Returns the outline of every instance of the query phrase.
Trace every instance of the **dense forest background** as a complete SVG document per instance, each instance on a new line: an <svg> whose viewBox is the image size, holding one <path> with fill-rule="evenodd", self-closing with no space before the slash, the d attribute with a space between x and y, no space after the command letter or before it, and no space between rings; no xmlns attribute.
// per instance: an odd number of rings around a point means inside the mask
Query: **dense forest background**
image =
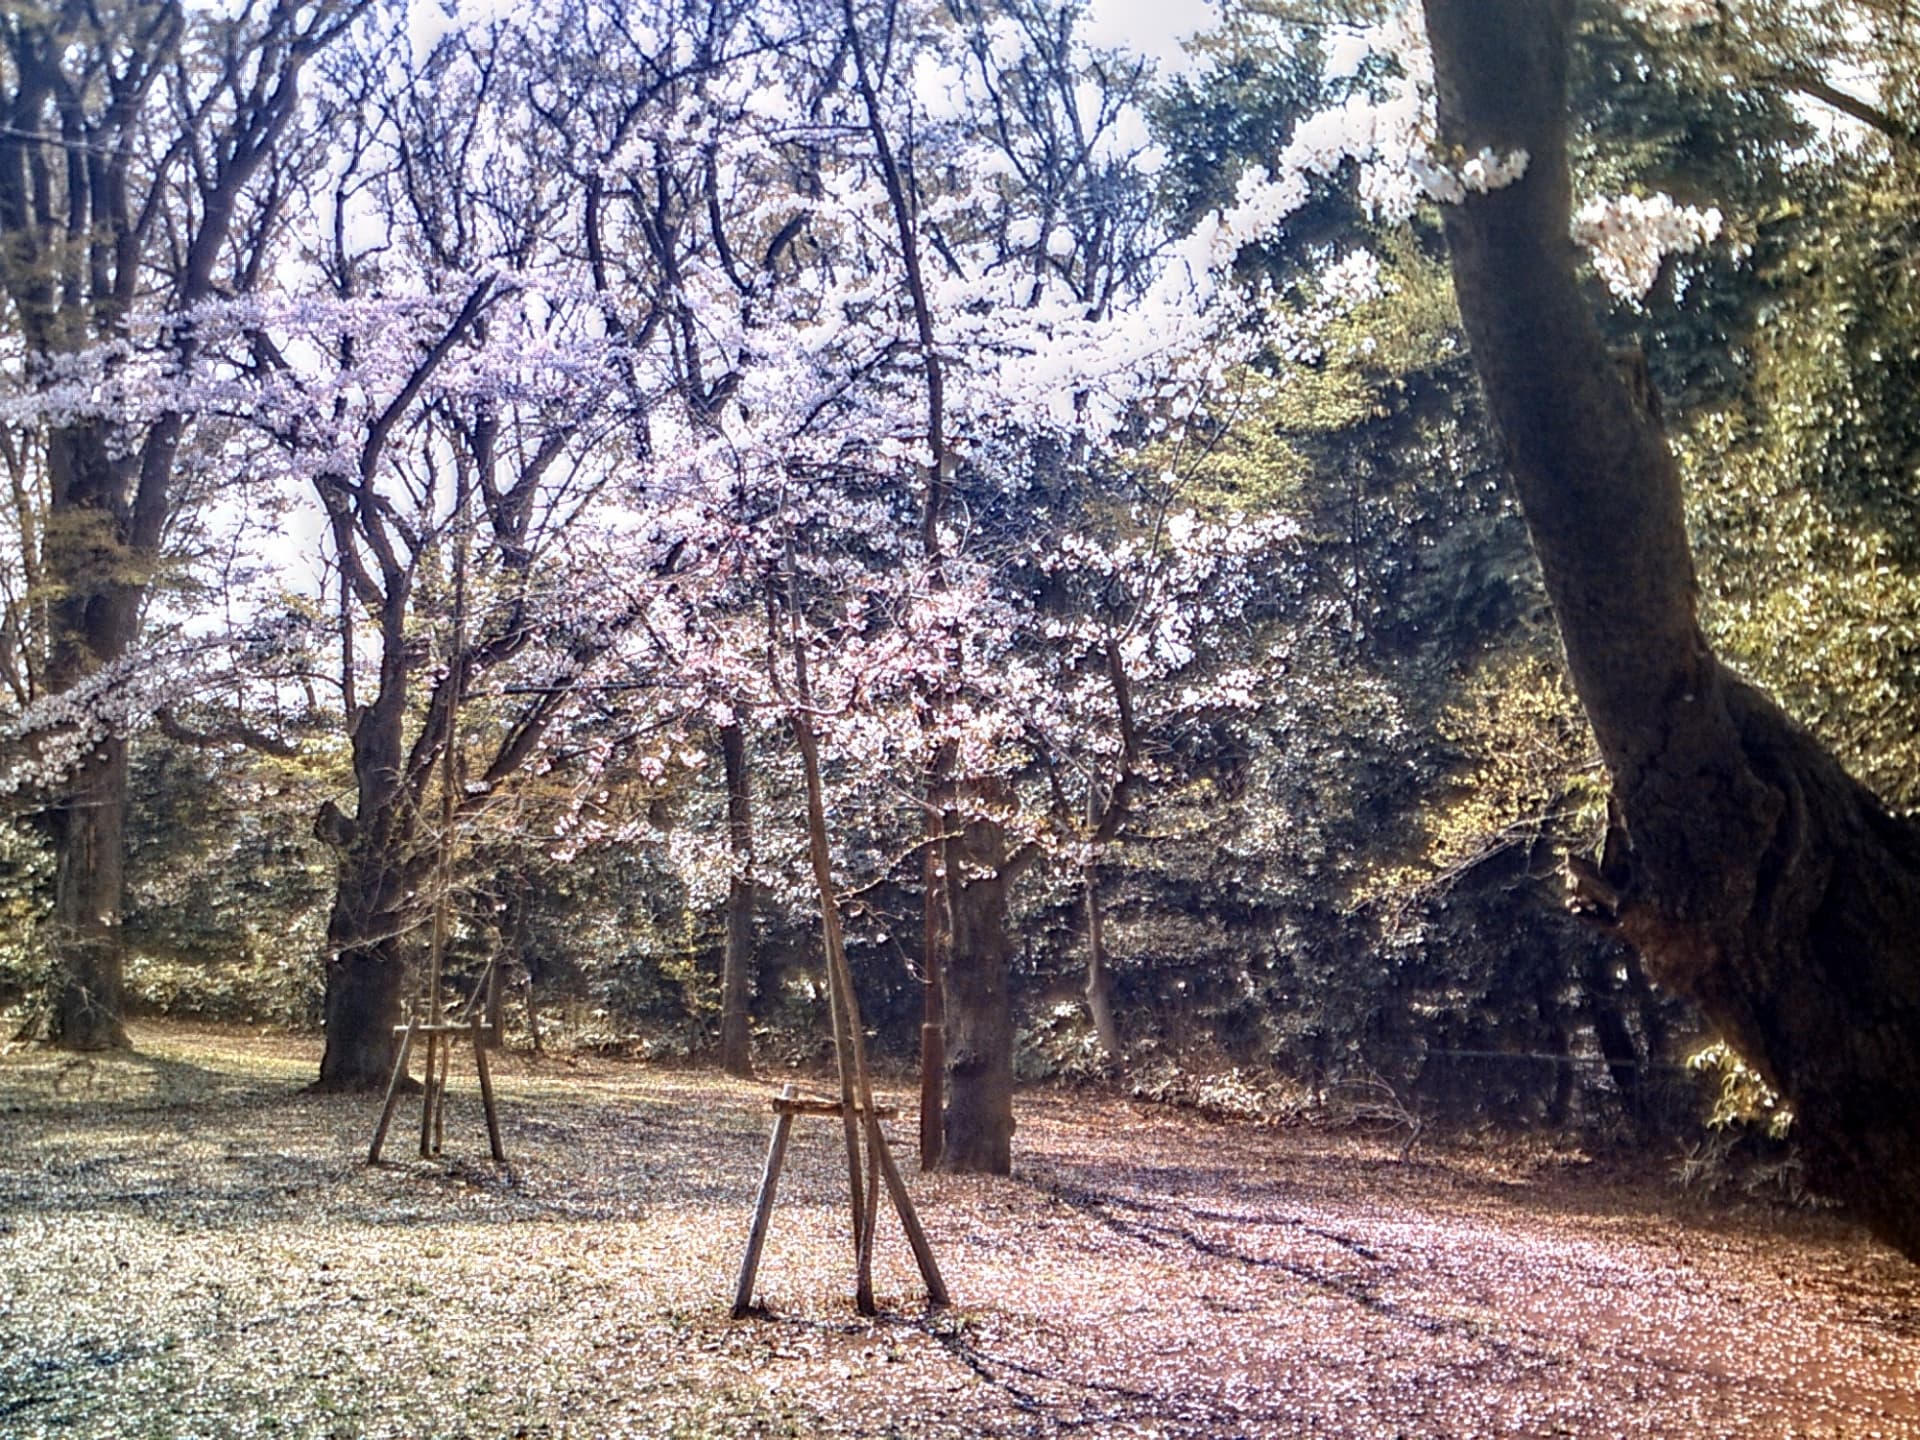
<svg viewBox="0 0 1920 1440"><path fill-rule="evenodd" d="M497 997L510 1033L660 1056L824 1056L829 1043L802 769L817 741L834 875L864 1013L887 1056L917 1053L930 962L941 971L957 1104L980 1072L1094 1078L1225 1109L1575 1128L1700 1156L1760 1155L1791 1181L1785 1109L1617 937L1567 907L1564 864L1601 843L1608 792L1480 397L1450 288L1419 26L1389 6L1229 5L1181 74L1087 43L1078 7L1042 0L826 5L707 0L562 0L492 16L329 0L206 9L132 0L15 8L0 25L4 517L0 993L8 1036L114 1044L125 1012L329 1028L327 1083L384 1083L392 1028L430 950ZM1902 5L1581 6L1573 86L1576 235L1619 362L1676 447L1711 641L1902 813L1920 799L1920 581L1915 34Z"/></svg>

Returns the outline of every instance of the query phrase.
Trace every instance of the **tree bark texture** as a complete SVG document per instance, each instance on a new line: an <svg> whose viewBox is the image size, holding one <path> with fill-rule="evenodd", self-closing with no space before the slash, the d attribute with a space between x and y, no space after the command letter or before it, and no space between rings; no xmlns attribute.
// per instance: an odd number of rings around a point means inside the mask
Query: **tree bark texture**
<svg viewBox="0 0 1920 1440"><path fill-rule="evenodd" d="M1530 164L1519 182L1446 208L1458 302L1564 641L1569 670L1611 774L1618 822L1595 887L1658 981L1695 999L1739 1051L1793 1106L1811 1181L1852 1206L1885 1239L1918 1260L1920 1253L1920 830L1894 817L1803 728L1715 659L1700 628L1677 467L1655 416L1635 398L1609 353L1575 274L1566 142L1571 0L1424 0L1435 57L1442 142L1454 156L1525 149Z"/></svg>
<svg viewBox="0 0 1920 1440"><path fill-rule="evenodd" d="M381 686L373 705L362 708L353 719L352 749L357 795L357 817L315 826L340 851L335 896L329 917L324 1006L326 1042L315 1090L328 1092L380 1090L387 1084L398 1054L402 1004L408 971L405 941L417 918L416 887L429 868L415 841L417 805L403 781L405 705L412 666L400 637L407 596L389 597L387 617L392 632L383 648Z"/></svg>
<svg viewBox="0 0 1920 1440"><path fill-rule="evenodd" d="M326 1038L319 1078L310 1088L317 1093L371 1093L383 1090L391 1078L401 1042L395 1028L402 1024L405 983L408 970L397 943L369 943L330 954L326 964L323 1014Z"/></svg>
<svg viewBox="0 0 1920 1440"><path fill-rule="evenodd" d="M753 845L750 774L743 726L737 721L719 727L727 796L729 852L734 868L725 905L725 934L722 979L720 1046L722 1068L730 1075L752 1076L751 1039L751 1008L755 987L753 913L755 888L751 872Z"/></svg>
<svg viewBox="0 0 1920 1440"><path fill-rule="evenodd" d="M403 1002L409 972L405 936L415 917L410 897L412 886L402 872L402 849L385 849L376 841L363 846L359 841L341 857L339 878L329 921L323 1012L326 1039L318 1078L313 1088L320 1092L361 1092L385 1089L398 1054Z"/></svg>
<svg viewBox="0 0 1920 1440"><path fill-rule="evenodd" d="M951 927L946 1020L947 1096L941 1166L950 1172L1010 1174L1013 1115L1012 1021L1006 922L1009 865L1003 826L991 818L975 815L965 820L960 836L949 847L948 895Z"/></svg>
<svg viewBox="0 0 1920 1440"><path fill-rule="evenodd" d="M49 816L56 864L53 916L56 960L51 1000L51 1039L59 1048L82 1051L124 1048L129 1042L122 1018L123 960L119 924L123 894L127 776L127 752L124 740L108 739L75 770Z"/></svg>
<svg viewBox="0 0 1920 1440"><path fill-rule="evenodd" d="M52 605L47 680L54 694L72 689L126 654L138 632L142 571L154 562L160 536L152 522L136 525L126 469L112 459L105 423L87 422L53 430L47 441L50 512L45 554L47 570L64 588ZM128 760L126 739L111 735L85 757L65 779L48 812L56 869L53 926L55 952L50 1040L61 1048L77 1050L120 1048L129 1044L123 1021L123 957L119 925L123 899ZM165 446L164 465L171 466L173 427L162 425L149 440Z"/></svg>

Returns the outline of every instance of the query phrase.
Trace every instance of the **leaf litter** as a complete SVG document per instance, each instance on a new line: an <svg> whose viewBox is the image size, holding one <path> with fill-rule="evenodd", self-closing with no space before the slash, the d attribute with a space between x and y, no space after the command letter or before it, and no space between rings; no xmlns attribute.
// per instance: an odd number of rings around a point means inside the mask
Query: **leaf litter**
<svg viewBox="0 0 1920 1440"><path fill-rule="evenodd" d="M1221 1122L1097 1093L1032 1090L1020 1096L1014 1177L909 1176L956 1306L929 1312L907 1246L884 1213L875 1274L880 1316L854 1313L851 1226L837 1123L803 1117L797 1125L750 1318L728 1317L778 1084L587 1057L496 1059L510 1167L490 1163L472 1076L456 1070L441 1160L417 1159L418 1102L401 1105L382 1167L363 1164L379 1100L298 1094L318 1059L313 1041L167 1025L141 1028L134 1056L0 1056L0 1435L11 1437L577 1437L659 1436L1098 1437L1642 1435L1920 1437L1920 1271L1832 1217L1709 1211L1654 1182L1549 1155L1455 1148L1403 1163L1390 1142ZM895 1133L907 1168L911 1115Z"/></svg>

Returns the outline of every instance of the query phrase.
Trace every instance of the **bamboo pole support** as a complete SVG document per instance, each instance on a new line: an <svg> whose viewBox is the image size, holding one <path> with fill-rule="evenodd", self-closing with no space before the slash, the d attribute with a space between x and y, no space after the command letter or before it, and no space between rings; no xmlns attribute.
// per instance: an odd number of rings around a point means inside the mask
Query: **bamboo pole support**
<svg viewBox="0 0 1920 1440"><path fill-rule="evenodd" d="M417 1041L424 1036L428 1050L423 1064L421 1158L435 1158L443 1152L446 1104L453 1051L458 1040L472 1041L491 1153L496 1163L508 1164L485 1043L487 1032L483 1018L474 1013L459 1021L423 1022L416 1013L405 1027L394 1027L402 1037L394 1074L390 1080L382 1114L369 1150L368 1164L378 1163L394 1115L409 1056Z"/></svg>
<svg viewBox="0 0 1920 1440"><path fill-rule="evenodd" d="M836 946L837 919L829 909L829 918L826 924L829 974L830 1016L833 1027L838 1071L840 1079L842 1128L847 1154L853 1244L857 1257L860 1247L865 1208L862 1185L861 1142L848 1040L849 1020L840 988L835 979L833 956Z"/></svg>
<svg viewBox="0 0 1920 1440"><path fill-rule="evenodd" d="M848 973L831 864L817 736L810 716L813 700L805 649L796 632L792 637L797 707L791 711L790 723L802 759L810 858L819 898L829 986L829 1012L835 1048L842 1106L841 1112L847 1157L853 1244L857 1256L860 1250L864 1213L861 1140L856 1104L871 1105L871 1094L861 1095L858 1084L865 1072L858 1007ZM789 607L797 613L797 602L790 574Z"/></svg>
<svg viewBox="0 0 1920 1440"><path fill-rule="evenodd" d="M880 1183L875 1137L878 1131L878 1120L870 1113L864 1113L867 1152L865 1206L863 1213L857 1259L856 1308L860 1315L870 1316L876 1313L872 1276Z"/></svg>
<svg viewBox="0 0 1920 1440"><path fill-rule="evenodd" d="M442 1038L440 1050L440 1069L434 1091L432 1155L437 1158L443 1154L447 1088L450 1079L451 1057L454 1046L454 1038L450 1033Z"/></svg>

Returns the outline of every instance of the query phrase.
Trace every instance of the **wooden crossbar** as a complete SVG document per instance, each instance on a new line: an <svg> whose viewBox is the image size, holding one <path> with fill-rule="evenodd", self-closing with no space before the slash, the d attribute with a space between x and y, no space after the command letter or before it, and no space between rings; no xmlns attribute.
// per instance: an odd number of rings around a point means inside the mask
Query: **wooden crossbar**
<svg viewBox="0 0 1920 1440"><path fill-rule="evenodd" d="M796 1115L842 1116L845 1112L844 1101L827 1097L789 1096L783 1094L773 1097L769 1107L779 1115ZM877 1103L873 1112L877 1119L891 1119L898 1115L898 1107ZM856 1116L865 1112L857 1099L852 1107Z"/></svg>
<svg viewBox="0 0 1920 1440"><path fill-rule="evenodd" d="M402 1037L379 1122L369 1148L368 1163L378 1165L397 1105L415 1038L426 1036L427 1046L422 1088L422 1127L419 1155L428 1159L441 1153L444 1124L445 1087L453 1042L464 1037L472 1044L492 1158L503 1165L507 1160L500 1129L487 1052L490 1033L476 1013L466 1021L425 1023L417 1020L395 1029Z"/></svg>

